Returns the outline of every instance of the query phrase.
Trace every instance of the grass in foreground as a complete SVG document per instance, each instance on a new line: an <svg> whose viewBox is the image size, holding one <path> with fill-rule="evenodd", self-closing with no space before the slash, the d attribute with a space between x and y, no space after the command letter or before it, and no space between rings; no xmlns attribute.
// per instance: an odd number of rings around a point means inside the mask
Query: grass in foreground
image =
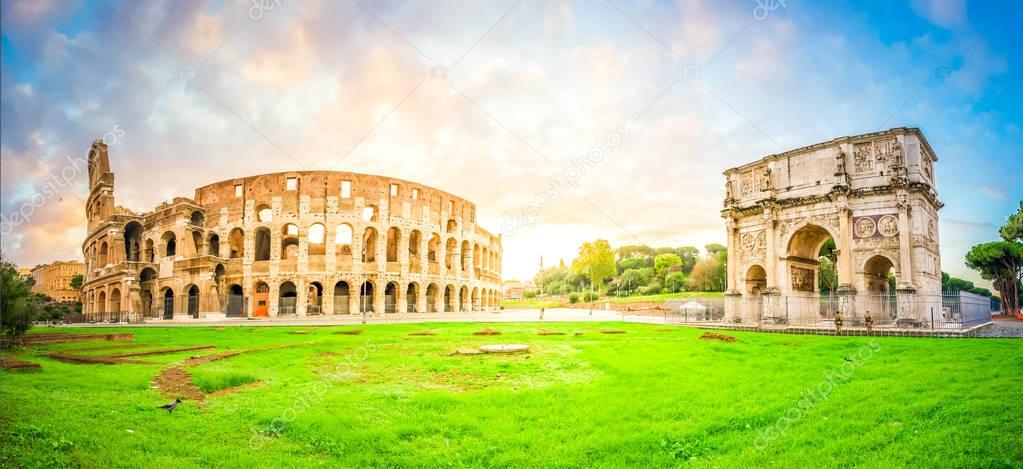
<svg viewBox="0 0 1023 469"><path fill-rule="evenodd" d="M630 324L548 324L541 327L567 335L539 337L536 324L489 324L504 333L494 337L472 336L481 324L423 324L362 326L362 336L331 334L345 327L309 328L310 334L291 335L292 327L135 328L136 341L167 346L216 344L219 351L295 343L303 345L248 353L193 368L196 384L211 391L258 380L234 393L208 399L205 408L187 400L173 415L153 408L169 400L149 385L155 373L197 352L147 357L160 365L73 365L37 356L39 352L67 347L59 345L24 350L17 356L41 362L42 372L0 374L0 466L10 467L391 466L642 466L771 467L828 466L1019 466L1023 461L1023 409L1019 404L1023 365L1019 340L862 338L736 333L736 344L698 340L701 330ZM533 348L529 355L448 356L453 350L489 343L526 343ZM806 402L807 393L828 389L828 397ZM625 329L626 334L602 335L601 328ZM437 332L435 336L408 336L425 328Z"/></svg>

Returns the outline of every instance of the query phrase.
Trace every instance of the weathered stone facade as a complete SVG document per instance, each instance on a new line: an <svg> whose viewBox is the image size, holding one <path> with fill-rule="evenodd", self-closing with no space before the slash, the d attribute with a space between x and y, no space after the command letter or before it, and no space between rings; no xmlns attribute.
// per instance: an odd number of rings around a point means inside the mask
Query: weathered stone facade
<svg viewBox="0 0 1023 469"><path fill-rule="evenodd" d="M178 197L145 213L136 213L114 204L114 176L110 169L106 145L96 140L89 153L90 195L87 203L88 235L82 247L86 263L83 291L84 315L97 320L128 315L163 319L294 315L471 311L499 308L501 296L501 239L475 224L476 205L440 190L394 178L344 172L313 171L267 174L219 182L198 188L193 199Z"/></svg>
<svg viewBox="0 0 1023 469"><path fill-rule="evenodd" d="M936 194L933 165L937 158L921 132L915 128L896 128L885 131L846 137L774 155L725 171L727 196L722 214L726 221L728 241L728 294L735 306L737 298L766 297L783 295L810 297L818 294L818 252L829 238L834 240L837 250L838 295L888 294L888 272L894 268L899 293L940 295L941 275L937 214L942 205ZM769 310L774 304L769 297L762 304L765 316L779 313ZM743 314L734 306L726 313L733 316ZM923 311L907 312L912 316L923 316Z"/></svg>
<svg viewBox="0 0 1023 469"><path fill-rule="evenodd" d="M81 261L56 261L50 264L38 265L31 269L31 275L34 280L32 292L45 295L57 302L79 302L79 291L71 287L71 279L76 275L83 275L84 265Z"/></svg>

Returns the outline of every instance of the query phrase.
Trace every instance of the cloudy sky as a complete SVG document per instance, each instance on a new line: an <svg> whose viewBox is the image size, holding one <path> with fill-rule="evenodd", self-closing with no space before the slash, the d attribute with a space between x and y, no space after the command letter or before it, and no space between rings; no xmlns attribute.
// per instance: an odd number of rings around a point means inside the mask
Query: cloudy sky
<svg viewBox="0 0 1023 469"><path fill-rule="evenodd" d="M580 241L602 237L614 244L695 245L725 241L720 214L725 168L784 150L842 136L902 126L921 127L937 153L944 271L976 280L961 260L970 245L994 238L996 228L1023 198L1021 30L1023 3L1008 1L966 5L956 0L837 2L783 1L557 1L523 0L353 1L233 0L176 2L3 0L0 212L4 218L3 251L21 265L81 257L87 177L75 164L96 137L110 141L118 204L143 212L174 196L192 196L196 187L219 180L273 171L330 169L393 175L447 190L477 202L479 223L494 232L505 231L505 278L530 277L542 254L548 263L571 259ZM573 165L574 157L601 151L599 165Z"/></svg>

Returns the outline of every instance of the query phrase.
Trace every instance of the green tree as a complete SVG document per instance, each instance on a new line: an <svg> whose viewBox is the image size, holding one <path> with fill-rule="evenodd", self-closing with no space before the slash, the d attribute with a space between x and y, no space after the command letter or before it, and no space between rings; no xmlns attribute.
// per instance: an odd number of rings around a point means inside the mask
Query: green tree
<svg viewBox="0 0 1023 469"><path fill-rule="evenodd" d="M38 299L31 291L31 285L19 274L16 266L5 259L0 251L0 330L18 339L30 328L38 313Z"/></svg>
<svg viewBox="0 0 1023 469"><path fill-rule="evenodd" d="M680 258L682 262L681 269L682 272L688 275L691 271L700 257L700 252L698 248L690 246L676 248L676 253Z"/></svg>
<svg viewBox="0 0 1023 469"><path fill-rule="evenodd" d="M649 282L652 275L648 267L644 269L630 269L623 272L618 281L622 288L628 291L635 291L642 287L646 286Z"/></svg>
<svg viewBox="0 0 1023 469"><path fill-rule="evenodd" d="M626 246L619 247L616 251L616 253L618 260L623 260L631 258L638 258L651 259L654 255L655 252L653 248L643 245L632 245Z"/></svg>
<svg viewBox="0 0 1023 469"><path fill-rule="evenodd" d="M580 246L578 253L578 257L572 262L572 269L575 274L580 275L585 275L594 287L600 287L605 280L613 277L617 271L615 261L615 255L608 241L601 239L591 242L587 242Z"/></svg>
<svg viewBox="0 0 1023 469"><path fill-rule="evenodd" d="M692 272L689 276L689 281L690 289L696 291L714 291L716 288L716 273L719 267L717 258L713 257L708 257L697 262Z"/></svg>
<svg viewBox="0 0 1023 469"><path fill-rule="evenodd" d="M654 260L654 267L657 277L662 280L668 273L681 270L682 260L677 254L671 253L663 253L657 255Z"/></svg>
<svg viewBox="0 0 1023 469"><path fill-rule="evenodd" d="M727 252L727 247L723 245L716 243L706 244L705 248L708 254L708 257L715 257L718 253L723 252Z"/></svg>
<svg viewBox="0 0 1023 469"><path fill-rule="evenodd" d="M1005 225L999 229L999 233L1004 240L1008 241L1023 242L1023 201L1021 201L1017 212L1009 216Z"/></svg>
<svg viewBox="0 0 1023 469"><path fill-rule="evenodd" d="M818 260L819 262L819 291L823 293L834 292L837 286L837 272L836 268L837 262L837 249L834 240L829 238L820 249Z"/></svg>
<svg viewBox="0 0 1023 469"><path fill-rule="evenodd" d="M70 283L70 288L80 291L84 282L84 278L82 274L76 274L71 278Z"/></svg>
<svg viewBox="0 0 1023 469"><path fill-rule="evenodd" d="M650 263L648 258L642 257L632 257L621 260L618 264L619 273L631 269L637 269L646 267L650 267Z"/></svg>
<svg viewBox="0 0 1023 469"><path fill-rule="evenodd" d="M683 272L672 272L665 276L664 286L672 292L676 292L685 291L688 279Z"/></svg>
<svg viewBox="0 0 1023 469"><path fill-rule="evenodd" d="M992 281L993 285L999 292L1001 297L1002 314L1009 315L1019 310L1019 296L1020 284L1023 279L1023 243L1008 241L997 241L995 242L983 243L972 247L966 256L966 265L980 273L982 278Z"/></svg>

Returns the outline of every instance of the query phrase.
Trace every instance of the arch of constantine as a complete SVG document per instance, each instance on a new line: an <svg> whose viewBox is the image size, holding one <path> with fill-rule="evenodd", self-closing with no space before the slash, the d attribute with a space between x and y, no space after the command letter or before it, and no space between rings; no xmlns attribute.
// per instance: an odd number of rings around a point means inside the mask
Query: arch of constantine
<svg viewBox="0 0 1023 469"><path fill-rule="evenodd" d="M845 137L773 155L726 171L726 198L722 215L726 220L728 256L725 320L740 323L771 319L777 322L811 324L842 312L845 319L856 322L868 310L874 318L924 321L941 308L941 267L938 246L938 212L942 205L936 194L933 165L937 159L919 128L896 128L885 131ZM830 239L834 244L833 258L837 279L826 294L821 293L821 250ZM893 272L895 280L894 292L888 279Z"/></svg>
<svg viewBox="0 0 1023 469"><path fill-rule="evenodd" d="M85 264L82 294L84 316L92 320L153 318L170 319L304 315L415 313L478 311L500 308L502 240L476 224L476 206L467 200L427 186L394 178L344 172L313 171L266 174L218 182L196 189L194 198L178 197L142 214L114 204L114 175L110 169L107 145L95 140L88 155L90 194L86 204L88 234L82 246Z"/></svg>

